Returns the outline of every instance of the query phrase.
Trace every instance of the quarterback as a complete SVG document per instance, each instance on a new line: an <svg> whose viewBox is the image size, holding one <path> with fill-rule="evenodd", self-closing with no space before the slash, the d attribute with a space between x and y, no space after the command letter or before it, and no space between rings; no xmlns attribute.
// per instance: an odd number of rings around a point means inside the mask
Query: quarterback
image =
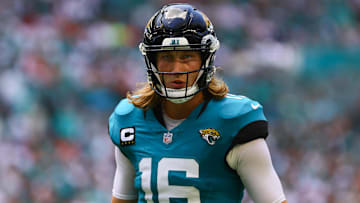
<svg viewBox="0 0 360 203"><path fill-rule="evenodd" d="M286 199L279 179L273 167L269 151L265 139L268 134L268 123L263 113L262 105L244 96L229 94L227 84L213 76L217 68L213 64L215 53L220 46L212 24L205 14L188 4L170 4L164 6L149 19L144 32L144 38L139 47L147 66L147 83L141 88L132 93L128 93L127 98L120 101L109 119L109 134L115 146L116 169L112 194L112 203L130 203L134 202L161 203L179 202L198 203L236 203L241 202L245 188L255 203L285 203Z"/></svg>

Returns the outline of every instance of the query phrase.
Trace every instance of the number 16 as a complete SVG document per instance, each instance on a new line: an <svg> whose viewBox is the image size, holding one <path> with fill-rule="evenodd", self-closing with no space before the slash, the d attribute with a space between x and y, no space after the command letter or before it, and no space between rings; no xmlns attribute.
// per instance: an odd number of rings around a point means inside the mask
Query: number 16
<svg viewBox="0 0 360 203"><path fill-rule="evenodd" d="M196 187L192 186L187 186L169 185L168 175L170 171L185 171L186 175L186 178L199 178L199 164L194 159L174 158L162 158L158 163L157 179L157 183L158 197L160 203L169 203L171 198L187 198L188 203L200 203L200 192ZM149 203L153 203L152 197L153 195L151 189L151 164L152 158L143 158L139 163L139 169L142 173L141 178L141 185L142 189L145 193L145 199Z"/></svg>

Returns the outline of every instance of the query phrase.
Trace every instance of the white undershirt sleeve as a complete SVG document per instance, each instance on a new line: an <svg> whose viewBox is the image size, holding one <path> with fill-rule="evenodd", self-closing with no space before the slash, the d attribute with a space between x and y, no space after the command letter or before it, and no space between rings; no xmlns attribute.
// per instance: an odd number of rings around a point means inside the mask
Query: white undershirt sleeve
<svg viewBox="0 0 360 203"><path fill-rule="evenodd" d="M113 186L112 194L115 198L123 200L133 200L137 199L137 192L134 186L135 171L131 163L128 159L129 158L125 157L118 147L115 147L115 154L116 168Z"/></svg>
<svg viewBox="0 0 360 203"><path fill-rule="evenodd" d="M257 139L247 143L235 146L228 154L226 158L227 163L232 169L236 170L242 181L249 195L255 203L280 203L285 200L285 196L279 179L273 167L269 150L266 143L264 139Z"/></svg>

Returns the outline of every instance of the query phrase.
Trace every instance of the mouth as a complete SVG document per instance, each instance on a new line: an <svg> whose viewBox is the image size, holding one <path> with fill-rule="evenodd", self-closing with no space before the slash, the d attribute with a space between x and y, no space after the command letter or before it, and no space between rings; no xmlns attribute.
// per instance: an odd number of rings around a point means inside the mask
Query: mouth
<svg viewBox="0 0 360 203"><path fill-rule="evenodd" d="M179 89L184 88L186 87L186 83L180 80L176 80L171 82L170 81L169 88L175 89Z"/></svg>

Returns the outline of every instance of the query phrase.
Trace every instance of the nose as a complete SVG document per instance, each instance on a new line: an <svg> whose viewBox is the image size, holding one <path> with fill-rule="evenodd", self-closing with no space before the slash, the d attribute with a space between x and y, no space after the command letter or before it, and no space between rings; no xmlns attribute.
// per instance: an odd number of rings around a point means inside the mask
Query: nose
<svg viewBox="0 0 360 203"><path fill-rule="evenodd" d="M174 60L173 65L172 72L176 73L177 72L184 72L184 64L180 61L178 60Z"/></svg>

